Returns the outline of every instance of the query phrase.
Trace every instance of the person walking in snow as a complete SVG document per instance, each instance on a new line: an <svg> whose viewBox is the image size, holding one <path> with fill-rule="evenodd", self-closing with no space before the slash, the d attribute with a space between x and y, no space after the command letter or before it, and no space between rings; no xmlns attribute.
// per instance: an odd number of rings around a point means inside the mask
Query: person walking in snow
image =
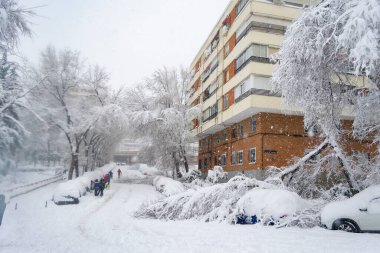
<svg viewBox="0 0 380 253"><path fill-rule="evenodd" d="M103 177L100 182L100 190L99 188L100 192L100 197L104 196L103 195L103 193L105 186L105 182Z"/></svg>
<svg viewBox="0 0 380 253"><path fill-rule="evenodd" d="M118 179L120 179L122 173L120 169L120 167L117 172L118 172Z"/></svg>
<svg viewBox="0 0 380 253"><path fill-rule="evenodd" d="M100 187L100 183L97 178L94 183L94 188L95 196L98 196L99 195Z"/></svg>

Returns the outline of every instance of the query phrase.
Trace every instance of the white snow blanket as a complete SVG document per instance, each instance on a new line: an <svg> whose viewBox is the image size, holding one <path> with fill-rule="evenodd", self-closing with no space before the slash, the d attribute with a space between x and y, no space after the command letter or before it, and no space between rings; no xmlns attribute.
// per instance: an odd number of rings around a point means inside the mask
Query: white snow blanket
<svg viewBox="0 0 380 253"><path fill-rule="evenodd" d="M256 215L259 220L272 219L277 220L281 218L292 216L296 214L296 212L300 211L310 206L308 202L295 193L286 190L278 189L254 189L249 191L244 195L239 200L236 205L238 214L243 214L247 216L252 216Z"/></svg>
<svg viewBox="0 0 380 253"><path fill-rule="evenodd" d="M186 189L184 185L180 182L167 177L159 176L158 176L153 179L153 185L156 189L158 191L164 195L166 196L170 196L178 194L184 192Z"/></svg>

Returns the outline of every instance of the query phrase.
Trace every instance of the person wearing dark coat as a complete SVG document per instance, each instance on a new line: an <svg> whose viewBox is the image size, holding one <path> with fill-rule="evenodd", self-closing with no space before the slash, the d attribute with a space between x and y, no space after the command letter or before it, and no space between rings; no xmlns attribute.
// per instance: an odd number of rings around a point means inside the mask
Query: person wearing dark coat
<svg viewBox="0 0 380 253"><path fill-rule="evenodd" d="M94 188L95 196L98 196L99 195L100 187L100 183L97 178L94 183Z"/></svg>
<svg viewBox="0 0 380 253"><path fill-rule="evenodd" d="M99 190L101 198L103 196L103 192L105 188L105 182L103 177L100 182L100 186Z"/></svg>

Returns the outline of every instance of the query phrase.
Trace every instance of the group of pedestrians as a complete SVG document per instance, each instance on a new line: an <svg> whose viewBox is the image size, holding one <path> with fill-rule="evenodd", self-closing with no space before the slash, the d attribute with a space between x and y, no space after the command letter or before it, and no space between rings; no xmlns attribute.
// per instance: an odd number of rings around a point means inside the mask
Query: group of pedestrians
<svg viewBox="0 0 380 253"><path fill-rule="evenodd" d="M109 189L110 187L110 182L113 177L113 173L111 170L110 172L104 175L100 180L96 179L93 183L93 187L95 196L99 196L102 197L104 193L104 189Z"/></svg>
<svg viewBox="0 0 380 253"><path fill-rule="evenodd" d="M110 172L106 174L102 177L99 179L94 180L96 181L91 181L91 190L94 190L94 195L102 197L104 193L104 189L109 189L110 187L110 182L113 177L113 173L111 170ZM122 174L121 170L119 168L117 172L118 174L118 179L120 179Z"/></svg>

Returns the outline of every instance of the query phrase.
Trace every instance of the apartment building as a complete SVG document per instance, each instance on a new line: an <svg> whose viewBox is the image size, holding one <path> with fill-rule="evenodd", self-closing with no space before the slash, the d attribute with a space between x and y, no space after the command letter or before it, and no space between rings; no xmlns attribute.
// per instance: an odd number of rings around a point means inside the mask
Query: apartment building
<svg viewBox="0 0 380 253"><path fill-rule="evenodd" d="M271 166L281 167L290 163L294 157L302 156L319 143L318 133L316 129L304 129L302 112L294 112L284 115L280 95L272 93L270 80L274 67L274 61L272 57L280 48L286 29L308 4L315 4L319 1L301 0L232 0L191 64L191 72L192 78L188 88L189 96L188 105L201 105L202 111L202 117L193 120L193 135L198 137L199 141L198 165L201 171L205 173L215 165L221 165L229 172L243 172L260 177L262 170ZM370 151L363 145L352 140L346 140L350 142L349 149L355 149L366 155ZM349 128L351 124L349 120L342 125Z"/></svg>

